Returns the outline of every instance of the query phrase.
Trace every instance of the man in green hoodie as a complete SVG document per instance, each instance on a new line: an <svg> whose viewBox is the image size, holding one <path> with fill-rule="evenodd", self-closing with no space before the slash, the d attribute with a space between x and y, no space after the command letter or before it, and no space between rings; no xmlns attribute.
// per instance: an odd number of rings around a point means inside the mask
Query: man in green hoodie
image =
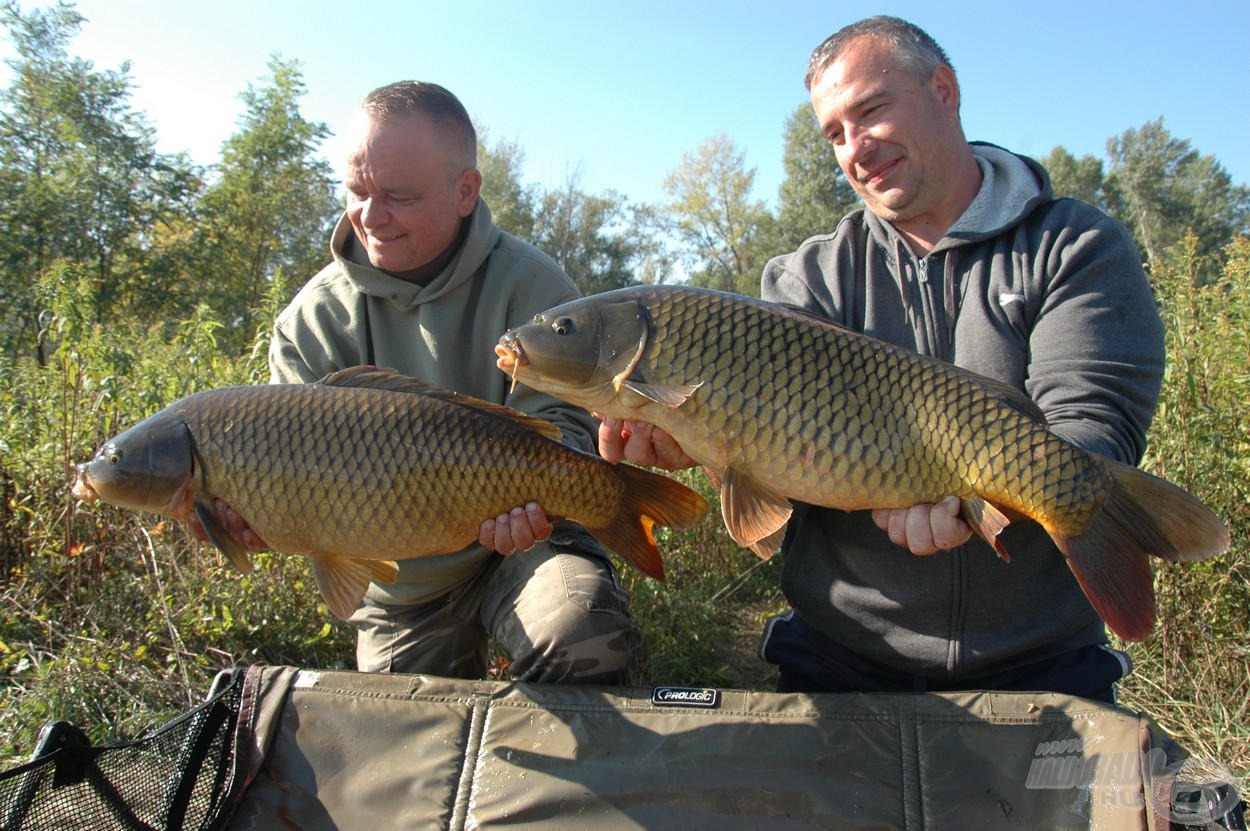
<svg viewBox="0 0 1250 831"><path fill-rule="evenodd" d="M476 134L469 116L455 95L433 83L401 82L376 89L364 99L346 171L347 208L331 236L332 262L306 284L276 320L269 357L272 383L308 383L341 368L363 364L389 367L435 385L521 410L559 425L569 445L594 452L594 422L586 411L511 382L494 367L494 346L501 333L579 294L571 280L550 257L498 228L479 194L482 178L476 164ZM514 679L550 682L622 683L640 636L629 615L629 601L603 548L584 528L569 522L551 523L540 505L529 503L497 517L483 517L478 543L451 555L402 560L395 584L372 584L352 621L358 628L357 664L361 670L427 673L458 677L484 677L491 637L508 651ZM218 506L228 528L253 549L265 546L230 508Z"/></svg>
<svg viewBox="0 0 1250 831"><path fill-rule="evenodd" d="M801 308L857 330L1000 380L1028 394L1046 416L1049 429L1080 447L1129 464L1139 462L1160 389L1164 360L1163 329L1133 241L1123 226L1092 206L1054 196L1047 174L1035 161L965 137L960 117L960 89L948 57L926 32L895 17L874 17L846 26L812 53L806 80L818 124L864 207L845 216L836 228L767 263L762 280L762 298ZM848 512L796 504L782 548L782 588L794 609L770 622L760 649L763 657L779 665L783 690L911 691L965 689L1039 689L1113 701L1115 681L1129 670L1128 657L1107 647L1107 633L1055 546L1036 524L1012 526L1011 563L1003 563L961 518L957 498L902 509ZM668 435L648 425L607 421L599 433L602 456L675 469L692 463Z"/></svg>

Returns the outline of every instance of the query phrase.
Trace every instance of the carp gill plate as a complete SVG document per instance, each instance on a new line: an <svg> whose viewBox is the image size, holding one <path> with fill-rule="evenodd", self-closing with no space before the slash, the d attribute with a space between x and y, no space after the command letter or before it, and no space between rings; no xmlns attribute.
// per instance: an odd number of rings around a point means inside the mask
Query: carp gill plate
<svg viewBox="0 0 1250 831"><path fill-rule="evenodd" d="M1184 490L1147 473L1081 449L1050 432L1037 406L1018 389L793 309L736 294L680 286L637 286L593 295L553 308L503 335L497 347L498 367L522 383L604 415L653 423L670 433L719 488L724 522L736 542L767 558L776 548L792 509L790 500L846 510L905 507L957 495L969 525L1006 560L1009 556L998 536L1011 521L1026 518L1039 522L1062 552L1091 604L1115 632L1128 639L1144 639L1156 619L1149 553L1170 561L1201 559L1227 550L1231 537L1221 520Z"/></svg>
<svg viewBox="0 0 1250 831"><path fill-rule="evenodd" d="M391 371L359 366L332 374L314 384L240 386L200 392L177 401L104 444L93 459L79 466L74 496L186 520L194 511L209 537L239 571L250 571L249 554L215 521L213 499L222 498L276 551L311 556L316 581L333 614L344 620L357 608L370 581L393 582L397 560L459 551L476 540L483 520L533 500L552 517L573 519L646 574L662 579L663 569L651 526L689 525L706 513L704 498L673 479L627 465L614 465L561 443L559 427L512 409L436 388Z"/></svg>

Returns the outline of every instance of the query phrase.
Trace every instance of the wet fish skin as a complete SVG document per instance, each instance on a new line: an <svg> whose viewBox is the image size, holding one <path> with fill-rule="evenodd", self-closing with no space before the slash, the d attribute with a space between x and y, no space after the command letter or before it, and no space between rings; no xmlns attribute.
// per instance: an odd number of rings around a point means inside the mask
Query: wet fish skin
<svg viewBox="0 0 1250 831"><path fill-rule="evenodd" d="M672 479L628 465L614 465L560 443L559 427L514 410L433 387L391 371L359 366L332 374L314 384L239 386L206 391L182 398L103 445L93 459L79 466L73 493L84 501L96 500L184 520L196 512L211 539L242 572L250 569L249 556L215 520L213 499L224 499L277 551L311 556L318 585L335 615L345 620L356 609L370 580L393 582L397 560L455 552L476 540L481 521L532 500L540 504L552 518L572 518L645 573L663 579L663 566L652 533L653 525L684 525L698 520L707 508L701 496Z"/></svg>
<svg viewBox="0 0 1250 831"><path fill-rule="evenodd" d="M1065 557L1094 608L1123 638L1144 639L1156 618L1149 554L1173 561L1200 559L1228 550L1229 531L1215 515L1183 489L1144 472L1078 448L1047 430L1041 412L1025 394L1004 384L796 310L740 295L682 286L637 286L583 298L544 312L500 338L497 366L522 383L610 417L651 422L668 431L720 488L722 513L733 539L767 557L775 550L791 512L790 499L839 509L900 508L959 495L965 520L1006 560L1009 554L997 537L1010 522L1026 518L1041 523Z"/></svg>

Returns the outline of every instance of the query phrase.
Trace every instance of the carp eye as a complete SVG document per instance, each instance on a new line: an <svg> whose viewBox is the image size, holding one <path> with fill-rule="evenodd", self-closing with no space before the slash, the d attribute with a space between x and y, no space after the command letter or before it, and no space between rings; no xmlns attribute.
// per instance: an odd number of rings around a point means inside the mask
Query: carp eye
<svg viewBox="0 0 1250 831"><path fill-rule="evenodd" d="M551 329L554 333L561 336L572 334L574 329L574 325L572 319L568 317L562 317L553 321Z"/></svg>
<svg viewBox="0 0 1250 831"><path fill-rule="evenodd" d="M108 454L108 463L113 466L120 465L122 461L122 452L115 450Z"/></svg>

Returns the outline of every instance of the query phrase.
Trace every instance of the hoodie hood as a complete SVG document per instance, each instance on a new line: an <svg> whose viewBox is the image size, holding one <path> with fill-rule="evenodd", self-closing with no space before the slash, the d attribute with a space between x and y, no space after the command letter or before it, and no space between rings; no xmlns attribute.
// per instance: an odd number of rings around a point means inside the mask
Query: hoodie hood
<svg viewBox="0 0 1250 831"><path fill-rule="evenodd" d="M338 220L331 239L331 254L348 281L363 294L387 299L401 310L432 302L452 292L470 280L487 259L499 240L500 230L493 222L491 213L485 202L479 199L468 221L469 227L458 250L442 271L427 283L421 284L410 282L383 272L372 266L353 262L348 255L348 247L355 239L352 227L345 214Z"/></svg>
<svg viewBox="0 0 1250 831"><path fill-rule="evenodd" d="M982 175L982 183L975 198L961 216L929 253L935 254L962 244L988 239L1021 222L1035 209L1053 198L1053 192L1048 174L1042 166L1032 159L1018 155L992 144L972 141L970 147ZM900 234L890 223L866 211L867 225L878 244L888 251L893 251L906 244Z"/></svg>

